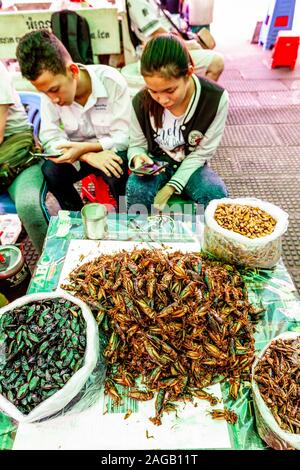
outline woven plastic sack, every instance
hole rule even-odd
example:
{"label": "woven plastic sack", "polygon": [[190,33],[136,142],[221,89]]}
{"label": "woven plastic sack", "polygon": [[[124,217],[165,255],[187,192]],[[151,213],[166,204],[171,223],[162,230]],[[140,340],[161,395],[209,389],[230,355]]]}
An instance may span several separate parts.
{"label": "woven plastic sack", "polygon": [[203,49],[214,49],[216,45],[216,43],[213,37],[210,32],[207,28],[202,28],[196,35],[200,44],[201,45]]}
{"label": "woven plastic sack", "polygon": [[[205,211],[204,244],[204,250],[225,262],[257,268],[270,268],[274,267],[281,257],[282,247],[282,236],[288,228],[288,214],[274,204],[254,198],[237,198],[235,199],[225,198],[210,201]],[[222,204],[237,204],[246,205],[259,208],[263,210],[273,217],[277,221],[274,231],[269,235],[263,237],[251,239],[243,235],[224,228],[219,225],[214,217],[215,212],[218,206]]]}
{"label": "woven plastic sack", "polygon": [[[0,395],[0,410],[19,422],[28,423],[56,417],[75,412],[79,412],[91,406],[97,401],[100,396],[105,374],[105,363],[99,351],[99,334],[97,324],[89,307],[82,301],[67,293],[59,291],[48,293],[39,293],[26,295],[20,298],[0,309],[0,318],[6,312],[31,302],[49,299],[63,298],[79,306],[86,322],[86,346],[83,364],[71,377],[64,386],[51,396],[40,403],[27,414],[23,414],[16,406],[2,395]],[[0,344],[0,363],[5,360],[6,355],[5,348],[5,343]]]}
{"label": "woven plastic sack", "polygon": [[254,378],[254,371],[259,361],[263,356],[271,343],[279,339],[291,339],[299,337],[299,333],[293,332],[285,332],[272,339],[260,353],[252,365],[252,377],[251,382],[253,394],[254,405],[257,429],[260,436],[269,446],[277,450],[291,450],[296,449],[300,450],[300,435],[288,432],[280,428],[260,393],[259,388]]}

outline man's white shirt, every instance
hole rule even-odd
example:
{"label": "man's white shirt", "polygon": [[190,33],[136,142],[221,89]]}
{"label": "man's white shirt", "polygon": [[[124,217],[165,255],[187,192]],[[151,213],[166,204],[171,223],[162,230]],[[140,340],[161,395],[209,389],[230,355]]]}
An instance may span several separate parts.
{"label": "man's white shirt", "polygon": [[123,76],[114,68],[104,65],[89,65],[85,66],[80,64],[80,68],[85,68],[89,73],[92,84],[92,92],[84,106],[74,102],[68,106],[60,106],[53,103],[44,93],[41,98],[41,119],[40,139],[47,152],[55,150],[58,145],[68,141],[85,142],[99,142],[104,150],[110,149],[114,151],[126,150],[128,146],[128,140],[131,109],[131,101],[127,84]]}

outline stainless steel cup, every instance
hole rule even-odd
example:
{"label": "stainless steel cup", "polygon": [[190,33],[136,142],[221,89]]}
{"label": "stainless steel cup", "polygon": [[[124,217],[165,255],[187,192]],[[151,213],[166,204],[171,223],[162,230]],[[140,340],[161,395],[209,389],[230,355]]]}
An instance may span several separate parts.
{"label": "stainless steel cup", "polygon": [[91,203],[84,206],[81,211],[82,219],[86,238],[91,239],[103,239],[107,231],[107,220],[106,218],[107,214],[107,210],[105,205],[98,203]]}

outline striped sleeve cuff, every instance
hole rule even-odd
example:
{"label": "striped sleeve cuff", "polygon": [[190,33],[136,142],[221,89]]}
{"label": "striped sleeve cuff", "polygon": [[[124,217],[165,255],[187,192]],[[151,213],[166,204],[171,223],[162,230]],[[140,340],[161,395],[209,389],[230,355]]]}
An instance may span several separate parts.
{"label": "striped sleeve cuff", "polygon": [[182,190],[183,192],[184,186],[176,180],[172,179],[166,184],[175,188],[175,193],[177,194],[181,194]]}

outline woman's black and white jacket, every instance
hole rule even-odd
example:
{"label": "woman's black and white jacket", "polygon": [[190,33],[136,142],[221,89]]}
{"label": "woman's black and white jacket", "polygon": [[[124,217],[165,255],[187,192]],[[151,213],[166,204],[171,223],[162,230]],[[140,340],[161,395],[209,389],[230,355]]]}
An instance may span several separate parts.
{"label": "woman's black and white jacket", "polygon": [[[222,88],[218,85],[199,76],[193,75],[195,86],[195,91],[187,109],[181,126],[181,130],[184,137],[185,145],[185,158],[178,166],[178,162],[174,162],[178,167],[176,171],[168,183],[175,188],[175,192],[180,194],[193,173],[211,159],[219,144],[224,130],[228,110],[229,100],[227,91]],[[158,145],[155,141],[157,134],[154,124],[153,118],[145,113],[143,102],[143,91],[140,91],[133,99],[133,109],[130,127],[130,134],[128,154],[129,163],[129,167],[134,156],[145,154],[158,159],[169,160],[171,159]]]}

